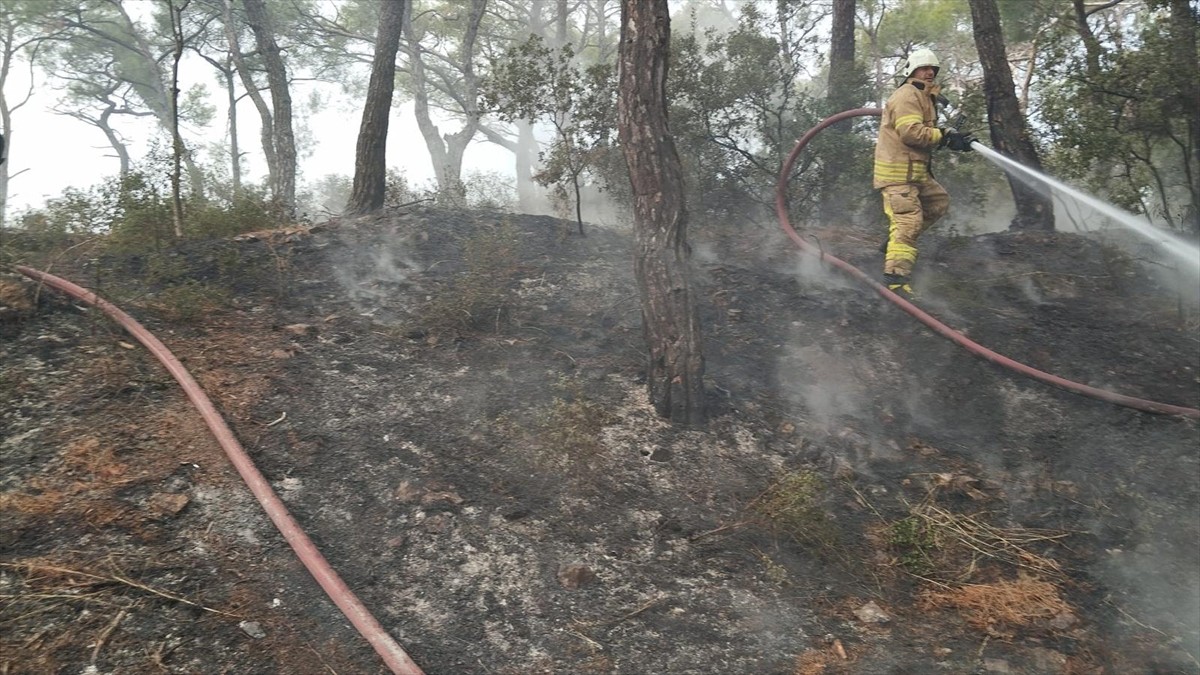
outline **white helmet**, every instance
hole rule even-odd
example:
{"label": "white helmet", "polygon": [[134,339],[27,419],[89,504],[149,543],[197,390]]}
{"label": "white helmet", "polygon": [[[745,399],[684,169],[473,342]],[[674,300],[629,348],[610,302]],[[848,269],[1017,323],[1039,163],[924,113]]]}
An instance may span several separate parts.
{"label": "white helmet", "polygon": [[936,56],[931,49],[921,48],[910,54],[904,64],[903,69],[903,76],[907,79],[917,69],[924,66],[932,66],[935,70],[935,77],[940,68],[940,64]]}

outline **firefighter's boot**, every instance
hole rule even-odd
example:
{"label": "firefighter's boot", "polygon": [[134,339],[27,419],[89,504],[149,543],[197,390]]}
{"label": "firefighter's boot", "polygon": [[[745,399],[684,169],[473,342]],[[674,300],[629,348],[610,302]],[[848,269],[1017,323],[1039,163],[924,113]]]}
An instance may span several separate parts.
{"label": "firefighter's boot", "polygon": [[909,277],[903,275],[893,274],[884,274],[884,281],[889,290],[906,299],[911,300],[915,299],[916,295],[911,285]]}

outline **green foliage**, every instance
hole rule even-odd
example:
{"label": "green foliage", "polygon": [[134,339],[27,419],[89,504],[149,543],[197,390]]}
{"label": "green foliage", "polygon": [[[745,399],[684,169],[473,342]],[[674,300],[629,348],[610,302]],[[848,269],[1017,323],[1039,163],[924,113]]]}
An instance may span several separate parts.
{"label": "green foliage", "polygon": [[768,580],[773,583],[780,586],[789,586],[792,584],[790,575],[786,567],[777,562],[769,555],[761,551],[757,550],[756,551],[763,565],[765,575]]}
{"label": "green foliage", "polygon": [[1163,12],[1140,12],[1117,23],[1111,32],[1099,32],[1095,68],[1089,67],[1086,52],[1071,47],[1068,37],[1074,26],[1065,18],[1055,49],[1049,55],[1045,76],[1039,80],[1040,118],[1051,130],[1046,165],[1057,175],[1082,183],[1084,187],[1117,205],[1182,230],[1200,234],[1200,187],[1196,179],[1200,172],[1197,148],[1200,141],[1194,107],[1197,78],[1195,65],[1197,30],[1194,18],[1182,28],[1179,19]]}
{"label": "green foliage", "polygon": [[[748,219],[770,219],[773,210],[774,188],[784,160],[799,137],[828,113],[823,93],[824,83],[814,80],[808,66],[824,58],[819,26],[826,16],[817,8],[795,3],[780,3],[771,16],[749,3],[743,6],[736,26],[728,32],[714,29],[674,31],[669,87],[671,128],[685,168],[689,211],[702,222],[727,223],[734,228],[744,227]],[[791,208],[800,220],[816,206],[822,186],[822,168],[846,157],[862,158],[857,162],[837,162],[844,186],[860,186],[842,193],[840,197],[854,206],[870,195],[868,173],[873,133],[847,124],[848,134],[825,134],[802,155],[790,185]]]}
{"label": "green foliage", "polygon": [[932,574],[935,570],[932,553],[941,547],[937,532],[928,520],[915,516],[910,516],[890,524],[888,532],[888,543],[898,554],[898,563],[910,573],[920,576]]}
{"label": "green foliage", "polygon": [[779,476],[771,486],[753,502],[751,508],[758,519],[777,535],[785,536],[804,544],[826,549],[833,547],[837,541],[837,534],[832,522],[824,507],[827,487],[819,475],[812,471],[803,470],[789,472]]}
{"label": "green foliage", "polygon": [[192,202],[185,206],[185,237],[192,239],[208,239],[221,238],[252,231],[276,228],[289,222],[285,209],[269,198],[264,189],[245,189],[227,204],[220,204],[213,202]]}
{"label": "green foliage", "polygon": [[353,183],[351,177],[340,174],[326,174],[310,184],[298,194],[298,210],[313,217],[324,216],[335,216],[343,213],[351,195]]}
{"label": "green foliage", "polygon": [[[902,58],[919,46],[929,46],[942,58],[956,51],[951,48],[950,40],[965,40],[970,42],[971,17],[968,3],[958,0],[908,0],[893,6],[890,2],[880,24],[880,37],[884,54]],[[952,65],[943,61],[942,68]]]}
{"label": "green foliage", "polygon": [[493,211],[512,212],[515,206],[516,200],[515,189],[510,178],[498,172],[492,171],[470,171],[465,175],[464,179],[466,203],[470,208]]}
{"label": "green foliage", "polygon": [[[139,253],[164,250],[174,244],[175,237],[170,204],[170,189],[167,176],[153,156],[126,175],[109,178],[88,189],[68,189],[61,197],[49,200],[43,209],[24,214],[21,220],[23,229],[46,241],[65,241],[72,235],[103,235],[106,250],[119,253]],[[256,230],[271,229],[289,222],[284,211],[271,201],[262,189],[251,188],[223,202],[188,197],[184,206],[184,236],[188,239],[213,239]]]}
{"label": "green foliage", "polygon": [[186,280],[175,285],[169,286],[158,293],[156,298],[149,304],[153,309],[157,310],[164,319],[179,323],[190,323],[213,312],[226,304],[229,297],[229,291],[221,286],[193,280]]}
{"label": "green foliage", "polygon": [[573,199],[580,228],[583,227],[578,194],[591,173],[594,179],[603,184],[605,178],[597,169],[603,165],[597,161],[602,149],[612,145],[615,134],[615,71],[609,64],[596,64],[586,67],[579,66],[571,45],[552,50],[535,34],[508,51],[481,88],[481,107],[508,122],[520,120],[549,122],[555,130],[555,136],[547,150],[541,154],[542,168],[534,177],[539,184],[552,187],[559,200]]}

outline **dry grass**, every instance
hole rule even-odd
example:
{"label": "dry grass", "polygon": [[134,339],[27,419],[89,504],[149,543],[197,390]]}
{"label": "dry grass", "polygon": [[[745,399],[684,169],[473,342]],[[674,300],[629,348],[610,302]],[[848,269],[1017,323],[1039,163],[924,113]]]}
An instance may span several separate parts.
{"label": "dry grass", "polygon": [[828,489],[825,483],[814,471],[794,471],[780,475],[766,490],[749,505],[753,517],[775,534],[791,538],[803,544],[813,545],[820,549],[831,549],[837,544],[837,533],[824,506],[824,499]]}
{"label": "dry grass", "polygon": [[[941,556],[943,572],[960,581],[967,581],[974,575],[980,562],[986,560],[1000,563],[1051,579],[1060,579],[1065,576],[1060,564],[1054,560],[1031,550],[1032,546],[1048,544],[1065,538],[1070,534],[1059,531],[1041,530],[1014,526],[998,527],[985,522],[980,516],[953,513],[932,503],[926,503],[913,508],[910,518],[920,524],[922,530],[930,533],[945,554]],[[964,561],[956,565],[958,569],[945,569],[946,560],[957,555]]]}
{"label": "dry grass", "polygon": [[1036,627],[1057,617],[1071,612],[1071,607],[1060,595],[1058,587],[1053,583],[1020,573],[1016,580],[979,584],[968,584],[944,590],[927,590],[920,595],[920,604],[927,609],[951,608],[960,613],[969,625],[980,629],[997,630],[1010,630]]}
{"label": "dry grass", "polygon": [[858,659],[842,645],[841,641],[835,639],[827,647],[819,649],[809,649],[797,655],[792,675],[849,675],[854,672],[854,664]]}
{"label": "dry grass", "polygon": [[503,415],[495,420],[495,427],[512,439],[511,447],[520,460],[539,473],[552,473],[561,477],[577,488],[599,485],[598,481],[608,460],[603,434],[605,428],[616,423],[618,418],[606,403],[589,398],[581,381],[563,377],[556,385],[558,395],[546,404],[532,409],[523,417]]}
{"label": "dry grass", "polygon": [[518,250],[520,236],[510,223],[505,223],[497,228],[481,231],[462,242],[464,270],[424,306],[420,312],[422,323],[433,333],[451,333],[500,332],[502,321],[512,300],[510,285],[520,270]]}

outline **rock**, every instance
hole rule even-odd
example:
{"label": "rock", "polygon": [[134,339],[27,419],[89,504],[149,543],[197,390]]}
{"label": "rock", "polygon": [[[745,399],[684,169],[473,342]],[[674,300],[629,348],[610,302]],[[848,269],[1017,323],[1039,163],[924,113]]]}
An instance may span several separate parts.
{"label": "rock", "polygon": [[438,534],[446,532],[450,528],[452,521],[452,516],[445,513],[434,513],[421,522],[422,529],[429,533]]}
{"label": "rock", "polygon": [[564,588],[572,590],[576,589],[596,578],[595,573],[588,566],[578,563],[560,564],[557,574],[558,581]]}
{"label": "rock", "polygon": [[178,493],[154,493],[147,498],[147,507],[151,513],[161,518],[176,516],[189,503],[190,499],[186,494]]}
{"label": "rock", "polygon": [[315,326],[303,323],[299,323],[295,324],[292,324],[282,327],[282,331],[288,334],[299,337],[305,336],[315,332]]}
{"label": "rock", "polygon": [[449,491],[444,491],[440,492],[428,492],[421,496],[420,502],[423,506],[444,505],[461,505],[464,499],[456,493]]}
{"label": "rock", "polygon": [[417,501],[421,495],[421,490],[412,484],[411,481],[402,481],[395,489],[393,493],[395,500],[405,503],[412,503]]}
{"label": "rock", "polygon": [[255,639],[261,639],[266,637],[266,632],[258,622],[250,621],[243,621],[239,623],[239,628],[248,636]]}
{"label": "rock", "polygon": [[1068,660],[1067,656],[1059,652],[1046,648],[1040,647],[1036,647],[1030,650],[1030,659],[1036,672],[1053,673],[1058,673],[1065,672],[1067,666]]}
{"label": "rock", "polygon": [[1071,611],[1063,611],[1054,617],[1049,623],[1050,627],[1057,630],[1064,630],[1070,627],[1076,623],[1078,619]]}
{"label": "rock", "polygon": [[669,449],[661,447],[656,447],[648,457],[651,461],[660,462],[666,462],[670,460],[672,455]]}
{"label": "rock", "polygon": [[891,617],[878,606],[874,601],[870,601],[858,609],[853,612],[862,623],[887,623],[891,621]]}

